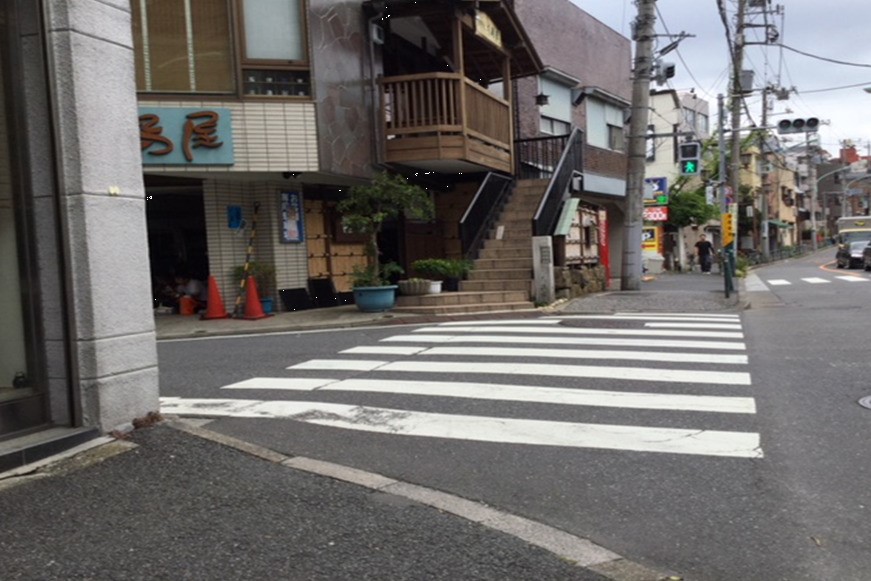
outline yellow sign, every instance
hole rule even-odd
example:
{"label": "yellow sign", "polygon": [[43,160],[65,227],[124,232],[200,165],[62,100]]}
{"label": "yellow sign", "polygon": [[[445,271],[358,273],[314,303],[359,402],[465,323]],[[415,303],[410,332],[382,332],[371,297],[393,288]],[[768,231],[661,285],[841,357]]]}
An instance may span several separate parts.
{"label": "yellow sign", "polygon": [[503,47],[501,32],[491,17],[478,9],[476,12],[476,24],[475,31],[477,35],[482,37],[499,47]]}
{"label": "yellow sign", "polygon": [[661,253],[661,235],[660,237],[661,227],[657,226],[644,226],[642,229],[642,251],[651,251]]}
{"label": "yellow sign", "polygon": [[721,218],[722,232],[722,244],[724,247],[730,245],[734,240],[735,236],[734,227],[734,223],[732,214],[727,212],[722,214]]}

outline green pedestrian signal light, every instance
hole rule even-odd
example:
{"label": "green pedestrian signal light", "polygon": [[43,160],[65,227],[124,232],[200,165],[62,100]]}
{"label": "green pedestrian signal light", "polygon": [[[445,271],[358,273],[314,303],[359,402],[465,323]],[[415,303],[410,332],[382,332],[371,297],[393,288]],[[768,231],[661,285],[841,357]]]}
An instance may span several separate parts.
{"label": "green pedestrian signal light", "polygon": [[679,162],[681,175],[698,175],[700,170],[701,144],[698,142],[686,142],[679,145]]}
{"label": "green pedestrian signal light", "polygon": [[680,163],[680,169],[681,175],[696,175],[699,173],[698,162],[697,160],[682,160]]}

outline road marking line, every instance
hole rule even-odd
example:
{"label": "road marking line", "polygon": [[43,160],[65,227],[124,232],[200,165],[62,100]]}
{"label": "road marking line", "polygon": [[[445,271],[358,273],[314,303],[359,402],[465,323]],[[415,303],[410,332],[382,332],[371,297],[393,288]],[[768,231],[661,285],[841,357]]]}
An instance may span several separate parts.
{"label": "road marking line", "polygon": [[649,361],[668,363],[680,362],[688,363],[735,364],[748,364],[748,357],[744,355],[668,352],[638,351],[610,350],[558,349],[479,347],[469,347],[433,347],[423,351],[420,355],[460,355],[498,357],[544,357],[555,358]]}
{"label": "road marking line", "polygon": [[674,315],[666,316],[651,316],[615,315],[578,315],[574,316],[567,316],[561,317],[561,319],[572,320],[610,320],[629,321],[633,320],[654,321],[674,321],[697,322],[722,323],[727,322],[740,322],[738,318],[711,317],[705,316],[678,316]]}
{"label": "road marking line", "polygon": [[162,413],[186,416],[207,416],[257,418],[282,418],[331,427],[392,435],[440,438],[499,443],[580,448],[587,448],[748,458],[762,458],[759,433],[580,423],[417,412],[386,408],[305,401],[272,401],[217,399],[190,399],[161,397]]}
{"label": "road marking line", "polygon": [[384,361],[364,360],[349,360],[327,359],[313,359],[285,368],[288,369],[307,369],[330,370],[365,371],[371,371],[379,368],[389,362]]}
{"label": "road marking line", "polygon": [[802,278],[801,280],[812,284],[816,284],[831,283],[831,281],[829,280],[817,277],[811,277],[809,278]]}
{"label": "road marking line", "polygon": [[675,313],[653,312],[648,313],[632,312],[617,312],[614,316],[635,316],[658,317],[691,317],[702,316],[708,318],[739,319],[741,315],[737,314],[719,313],[721,314],[707,313]]}
{"label": "road marking line", "polygon": [[740,332],[694,331],[638,329],[598,328],[570,327],[553,327],[547,328],[525,327],[490,327],[469,325],[471,326],[443,327],[425,327],[413,330],[414,333],[453,332],[490,332],[528,334],[579,335],[643,336],[699,337],[717,339],[742,339],[744,335]]}
{"label": "road marking line", "polygon": [[784,279],[772,279],[766,281],[769,285],[776,286],[780,286],[791,285],[792,283]]}
{"label": "road marking line", "polygon": [[845,276],[836,276],[836,278],[849,282],[868,282],[868,279],[862,278],[858,276],[847,275]]}
{"label": "road marking line", "polygon": [[221,387],[221,389],[253,389],[276,390],[283,390],[312,391],[337,382],[337,379],[315,378],[262,377],[253,378],[230,384]]}
{"label": "road marking line", "polygon": [[383,393],[473,399],[539,403],[562,405],[706,412],[748,414],[756,414],[755,398],[749,397],[715,396],[595,390],[490,383],[354,379],[338,380],[330,379],[302,380],[295,378],[257,377],[224,386],[220,389],[270,389],[292,391],[331,391]]}
{"label": "road marking line", "polygon": [[413,355],[429,348],[424,346],[382,346],[358,346],[338,352],[344,354],[381,354],[404,355]]}
{"label": "road marking line", "polygon": [[[506,319],[502,320],[475,321],[475,325],[554,325],[560,323],[559,319],[553,319],[549,317],[544,318],[510,320]],[[468,325],[468,321],[455,321],[453,322],[448,322],[440,323],[439,326],[461,326]]]}
{"label": "road marking line", "polygon": [[289,369],[344,370],[375,370],[387,372],[440,373],[467,373],[550,376],[644,381],[738,385],[751,385],[750,374],[745,372],[737,372],[633,367],[566,365],[500,362],[499,363],[446,361],[433,362],[423,361],[404,361],[384,362],[314,359],[286,368]]}
{"label": "road marking line", "polygon": [[675,329],[679,328],[686,329],[705,329],[728,330],[741,330],[741,324],[720,324],[702,323],[654,322],[646,322],[644,326],[650,328],[671,328]]}
{"label": "road marking line", "polygon": [[[443,343],[498,343],[521,344],[546,344],[563,346],[574,345],[630,347],[640,347],[647,348],[651,347],[651,341],[647,339],[568,337],[503,336],[495,335],[421,335],[395,335],[380,340],[384,342]],[[655,343],[657,348],[694,349],[729,350],[746,350],[746,344],[742,342],[678,340],[667,340],[657,339]]]}

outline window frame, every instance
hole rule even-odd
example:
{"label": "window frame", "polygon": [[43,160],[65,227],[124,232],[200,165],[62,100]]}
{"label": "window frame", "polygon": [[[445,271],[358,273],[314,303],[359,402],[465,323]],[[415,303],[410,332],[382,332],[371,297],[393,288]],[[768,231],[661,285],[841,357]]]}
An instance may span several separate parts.
{"label": "window frame", "polygon": [[[248,59],[245,53],[244,4],[245,0],[225,0],[229,22],[231,61],[230,66],[234,88],[226,92],[176,91],[156,90],[148,90],[140,86],[137,78],[137,95],[142,99],[188,98],[193,97],[207,101],[234,99],[242,100],[271,101],[279,100],[310,101],[314,96],[314,85],[311,72],[311,51],[309,45],[310,33],[307,20],[308,10],[308,0],[299,0],[301,35],[301,43],[305,59],[291,61],[278,59]],[[308,86],[307,94],[252,94],[246,91],[246,71],[271,71],[302,72],[306,74],[304,85]],[[134,59],[144,58],[143,53],[134,51]]]}

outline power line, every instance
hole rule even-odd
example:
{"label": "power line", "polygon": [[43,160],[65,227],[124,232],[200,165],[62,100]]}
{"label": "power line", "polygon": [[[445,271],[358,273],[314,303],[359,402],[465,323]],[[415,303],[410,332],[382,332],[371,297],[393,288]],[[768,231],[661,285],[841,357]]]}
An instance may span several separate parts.
{"label": "power line", "polygon": [[867,68],[871,68],[871,64],[857,63],[853,63],[830,58],[808,53],[780,43],[776,45],[784,49],[812,58],[840,65],[858,67]]}

